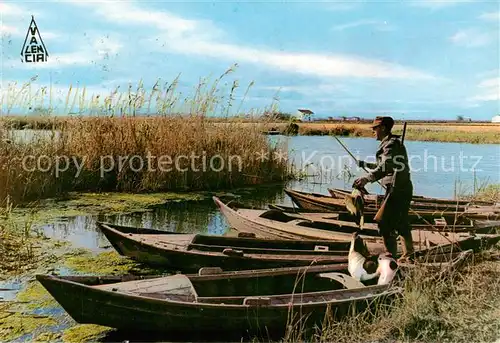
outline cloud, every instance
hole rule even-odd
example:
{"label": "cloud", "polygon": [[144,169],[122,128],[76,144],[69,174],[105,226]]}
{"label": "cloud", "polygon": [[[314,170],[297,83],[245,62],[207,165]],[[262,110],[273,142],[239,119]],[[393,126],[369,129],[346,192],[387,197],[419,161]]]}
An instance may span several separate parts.
{"label": "cloud", "polygon": [[240,63],[244,62],[272,67],[278,70],[323,78],[342,77],[379,78],[412,79],[434,79],[432,75],[398,65],[379,61],[350,56],[304,53],[298,52],[286,52],[258,49],[237,45],[194,40],[177,42],[169,47],[180,53],[193,55],[193,54],[234,61]]}
{"label": "cloud", "polygon": [[498,32],[494,31],[486,31],[473,28],[468,29],[464,29],[459,31],[449,38],[454,43],[461,46],[468,47],[481,47],[489,44],[495,40],[498,36]]}
{"label": "cloud", "polygon": [[0,3],[0,12],[2,15],[2,17],[9,16],[20,16],[25,14],[26,12],[22,7],[8,3],[3,2],[5,3]]}
{"label": "cloud", "polygon": [[478,17],[480,18],[478,19],[489,21],[495,21],[498,23],[499,20],[500,22],[500,12],[490,12],[488,13],[484,13]]}
{"label": "cloud", "polygon": [[[231,44],[221,42],[224,33],[209,21],[185,19],[163,11],[151,11],[140,8],[130,3],[122,2],[91,4],[94,11],[109,21],[129,26],[134,24],[154,27],[160,31],[159,36],[151,39],[151,41],[161,38],[169,50],[180,54],[193,55],[228,60],[229,62],[246,63],[270,67],[282,71],[325,78],[344,76],[348,77],[433,79],[433,76],[420,71],[394,64],[351,56],[319,54],[300,52],[285,52],[268,49],[259,49],[243,45]],[[84,3],[76,2],[80,6],[89,6]],[[159,51],[166,51],[162,47]]]}
{"label": "cloud", "polygon": [[300,85],[278,86],[264,86],[259,88],[261,89],[275,91],[281,93],[288,93],[292,92],[301,94],[309,96],[316,96],[322,94],[329,94],[336,93],[345,89],[346,88],[340,85],[326,84],[319,84],[310,86],[304,85]]}
{"label": "cloud", "polygon": [[[1,23],[0,28],[0,35],[3,36],[9,35],[17,37],[25,37],[28,27],[26,27],[26,31],[23,31],[18,28],[11,25]],[[48,39],[52,39],[59,38],[63,35],[60,32],[44,31],[39,33],[41,34],[43,40]]]}
{"label": "cloud", "polygon": [[18,29],[12,26],[6,25],[2,23],[0,27],[0,34],[1,36],[12,35],[17,35],[20,33]]}
{"label": "cloud", "polygon": [[459,4],[466,3],[474,1],[475,0],[419,0],[415,1],[410,1],[409,3],[411,6],[418,7],[433,9],[440,9],[442,8],[454,6],[454,5]]}
{"label": "cloud", "polygon": [[130,2],[120,1],[92,2],[86,2],[78,0],[69,0],[69,2],[77,6],[86,7],[95,11],[95,13],[105,18],[106,20],[128,26],[136,24],[137,25],[153,26],[160,30],[167,32],[172,39],[182,39],[193,36],[209,38],[207,36],[213,38],[221,33],[211,21],[207,20],[196,20],[183,18],[164,11],[157,11],[147,10],[139,7]]}
{"label": "cloud", "polygon": [[[479,90],[478,94],[468,99],[470,101],[500,101],[500,76],[493,78],[484,80],[479,83],[477,87]],[[498,76],[498,71],[497,74]]]}
{"label": "cloud", "polygon": [[363,26],[371,26],[378,30],[383,31],[389,31],[394,30],[394,27],[388,24],[387,21],[373,20],[360,20],[348,23],[334,26],[332,28],[333,31],[342,31]]}

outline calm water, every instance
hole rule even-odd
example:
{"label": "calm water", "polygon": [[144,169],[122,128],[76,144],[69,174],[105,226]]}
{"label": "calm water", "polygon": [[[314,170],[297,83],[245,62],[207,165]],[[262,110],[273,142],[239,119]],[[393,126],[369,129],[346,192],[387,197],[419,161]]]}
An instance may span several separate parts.
{"label": "calm water", "polygon": [[[409,155],[415,194],[437,197],[453,198],[455,189],[472,193],[475,177],[477,182],[500,183],[500,145],[488,144],[481,145],[473,144],[408,141],[405,144]],[[311,174],[319,175],[314,182],[306,181],[296,186],[306,189],[325,193],[327,187],[350,188],[353,178],[346,180],[344,167],[356,176],[361,176],[366,173],[355,166],[353,160],[333,137],[323,136],[315,137],[299,136],[288,138],[278,138],[282,140],[286,140],[296,165],[304,167],[308,162],[316,165],[307,168]],[[372,138],[348,138],[340,137],[341,142],[358,158],[368,161],[374,161],[376,152],[379,142]],[[376,184],[371,184],[366,187],[371,192],[383,193],[381,187]],[[322,165],[322,169],[315,166]]]}

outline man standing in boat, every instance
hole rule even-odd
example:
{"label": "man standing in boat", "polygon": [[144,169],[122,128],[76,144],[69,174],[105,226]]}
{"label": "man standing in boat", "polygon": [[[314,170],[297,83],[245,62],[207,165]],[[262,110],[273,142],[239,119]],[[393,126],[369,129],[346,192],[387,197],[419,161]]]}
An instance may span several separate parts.
{"label": "man standing in boat", "polygon": [[413,245],[411,231],[408,214],[413,193],[413,186],[411,180],[407,154],[406,149],[399,137],[391,132],[395,121],[390,117],[376,117],[371,127],[375,134],[378,141],[381,141],[376,154],[377,163],[368,163],[363,161],[359,161],[359,167],[366,168],[371,170],[367,176],[361,177],[354,181],[353,187],[360,189],[364,187],[368,182],[374,182],[381,180],[382,185],[386,188],[386,194],[387,202],[381,218],[378,223],[379,232],[383,239],[386,252],[390,253],[393,257],[397,257],[397,235],[399,234],[403,252],[401,259],[406,259],[413,251]]}

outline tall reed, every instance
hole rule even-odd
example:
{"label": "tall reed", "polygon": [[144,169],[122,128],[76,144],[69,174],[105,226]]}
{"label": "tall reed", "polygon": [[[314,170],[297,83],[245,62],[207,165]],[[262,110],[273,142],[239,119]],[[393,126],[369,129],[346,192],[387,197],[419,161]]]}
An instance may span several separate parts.
{"label": "tall reed", "polygon": [[[71,191],[124,191],[135,192],[191,190],[207,190],[260,184],[284,180],[289,173],[284,146],[273,145],[262,133],[265,122],[254,125],[242,125],[243,116],[234,116],[232,121],[225,123],[209,120],[209,115],[215,111],[226,116],[235,114],[231,111],[237,98],[236,94],[239,83],[234,81],[228,95],[222,94],[219,85],[224,77],[233,72],[232,67],[213,81],[202,80],[192,96],[183,96],[177,90],[178,78],[161,86],[158,81],[151,90],[146,91],[141,80],[134,91],[130,85],[126,92],[119,93],[115,90],[109,96],[93,95],[88,101],[85,87],[69,88],[64,108],[71,113],[78,102],[78,111],[94,114],[73,116],[42,116],[46,131],[33,139],[16,139],[12,141],[0,140],[0,205],[9,199],[14,203],[62,194]],[[11,109],[29,87],[24,85],[20,96],[10,89],[6,98]],[[8,134],[11,117],[0,122],[6,129],[0,131]],[[158,111],[154,116],[138,115],[146,109]],[[59,164],[64,171],[56,172],[56,160]],[[241,101],[245,98],[252,84],[250,84]],[[275,154],[283,149],[283,154]],[[270,109],[276,105],[271,102]]]}

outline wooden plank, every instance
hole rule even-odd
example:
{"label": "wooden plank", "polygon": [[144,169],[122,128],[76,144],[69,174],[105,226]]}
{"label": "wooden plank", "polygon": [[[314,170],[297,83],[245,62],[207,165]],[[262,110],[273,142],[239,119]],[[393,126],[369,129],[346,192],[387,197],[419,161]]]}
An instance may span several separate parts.
{"label": "wooden plank", "polygon": [[348,250],[307,250],[287,249],[283,249],[253,248],[237,246],[223,246],[215,245],[193,244],[189,244],[187,250],[211,251],[212,252],[221,252],[225,249],[228,248],[236,250],[240,250],[246,253],[271,254],[301,255],[304,254],[315,255],[313,254],[324,255],[344,255],[348,254]]}

